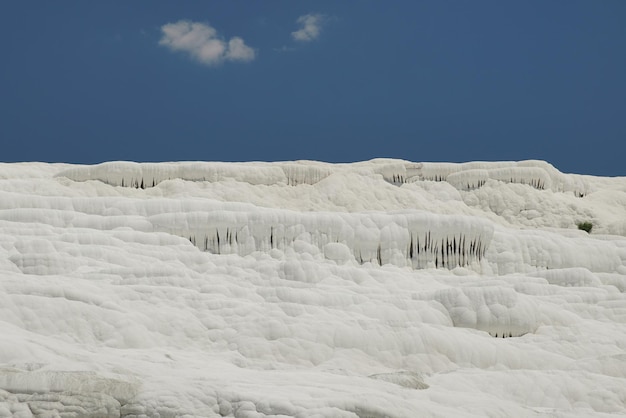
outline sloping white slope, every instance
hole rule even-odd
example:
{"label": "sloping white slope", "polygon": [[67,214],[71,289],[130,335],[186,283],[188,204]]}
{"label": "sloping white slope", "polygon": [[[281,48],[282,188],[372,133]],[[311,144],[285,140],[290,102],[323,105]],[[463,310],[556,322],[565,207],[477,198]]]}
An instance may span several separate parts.
{"label": "sloping white slope", "polygon": [[[295,417],[623,416],[626,412],[626,178],[602,178],[564,174],[541,161],[452,164],[375,160],[367,162],[337,165],[306,161],[279,163],[152,163],[112,162],[94,166],[28,163],[0,165],[0,417],[172,417],[176,416]],[[592,235],[577,229],[577,222],[592,222]]]}

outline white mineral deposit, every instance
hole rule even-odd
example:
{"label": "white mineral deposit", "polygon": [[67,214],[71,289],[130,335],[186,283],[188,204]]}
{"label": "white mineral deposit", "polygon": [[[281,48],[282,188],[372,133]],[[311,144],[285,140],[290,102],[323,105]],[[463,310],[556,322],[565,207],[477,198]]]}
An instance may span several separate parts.
{"label": "white mineral deposit", "polygon": [[[447,163],[425,163],[380,159],[360,163],[332,164],[310,161],[263,163],[176,162],[166,163],[109,162],[93,166],[37,163],[0,163],[0,417],[327,417],[336,418],[491,417],[605,417],[626,415],[626,179],[565,174],[544,161]],[[590,233],[578,228],[586,223],[592,226]]]}

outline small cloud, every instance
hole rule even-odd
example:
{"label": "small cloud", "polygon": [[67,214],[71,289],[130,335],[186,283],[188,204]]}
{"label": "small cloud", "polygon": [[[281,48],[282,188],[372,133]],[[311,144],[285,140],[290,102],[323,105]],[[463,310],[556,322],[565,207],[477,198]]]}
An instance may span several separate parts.
{"label": "small cloud", "polygon": [[311,41],[319,37],[322,27],[326,20],[326,16],[321,14],[308,14],[301,16],[297,19],[297,23],[301,25],[300,29],[291,33],[294,40],[299,41],[306,42]]}
{"label": "small cloud", "polygon": [[228,48],[226,54],[226,59],[232,60],[243,61],[252,61],[255,57],[255,51],[244,43],[243,39],[239,37],[234,37],[229,40],[228,44]]}
{"label": "small cloud", "polygon": [[188,53],[191,57],[204,64],[210,66],[219,64],[225,61],[241,61],[245,62],[253,60],[256,54],[254,49],[246,45],[243,39],[239,37],[233,37],[227,42],[217,36],[217,32],[211,25],[183,20],[174,23],[168,23],[162,26],[161,29],[163,36],[159,42],[160,45],[167,47],[173,51],[180,51]]}

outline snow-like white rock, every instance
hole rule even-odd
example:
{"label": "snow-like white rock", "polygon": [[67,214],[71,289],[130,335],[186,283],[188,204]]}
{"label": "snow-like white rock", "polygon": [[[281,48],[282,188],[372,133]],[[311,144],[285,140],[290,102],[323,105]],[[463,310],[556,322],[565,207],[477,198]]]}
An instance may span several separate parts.
{"label": "snow-like white rock", "polygon": [[442,304],[450,316],[452,323],[458,327],[472,328],[487,332],[492,336],[501,338],[518,337],[536,330],[540,322],[538,317],[540,311],[535,302],[528,296],[519,294],[513,289],[501,286],[472,286],[451,288],[436,291],[427,297]]}
{"label": "snow-like white rock", "polygon": [[[236,417],[591,416],[623,416],[626,412],[626,228],[626,179],[565,174],[543,161],[447,163],[425,163],[382,159],[350,164],[330,164],[310,161],[237,163],[190,162],[160,163],[111,162],[92,166],[34,163],[0,164],[0,417],[68,416],[97,417],[231,416]],[[591,234],[578,230],[578,222],[592,222]]]}

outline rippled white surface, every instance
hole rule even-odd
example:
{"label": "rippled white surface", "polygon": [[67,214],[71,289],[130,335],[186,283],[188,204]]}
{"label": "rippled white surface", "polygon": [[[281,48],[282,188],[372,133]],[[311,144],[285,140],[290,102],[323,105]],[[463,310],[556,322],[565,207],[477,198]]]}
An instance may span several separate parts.
{"label": "rippled white surface", "polygon": [[[376,160],[368,162],[336,165],[316,162],[256,163],[107,163],[95,166],[30,163],[0,164],[0,417],[167,417],[171,416],[302,417],[623,416],[626,412],[626,178],[604,178],[564,174],[543,161],[450,164]],[[592,222],[592,234],[577,230],[577,222]]]}

